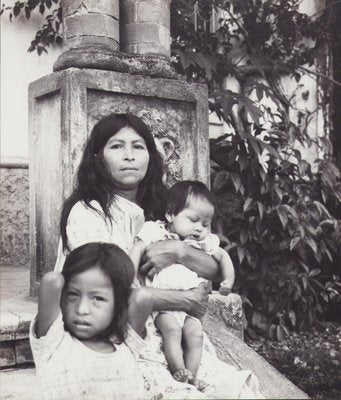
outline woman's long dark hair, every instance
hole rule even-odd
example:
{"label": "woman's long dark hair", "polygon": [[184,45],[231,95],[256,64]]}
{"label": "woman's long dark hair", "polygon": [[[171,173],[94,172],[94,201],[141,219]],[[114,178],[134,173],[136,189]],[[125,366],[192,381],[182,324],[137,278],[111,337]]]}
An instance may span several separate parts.
{"label": "woman's long dark hair", "polygon": [[73,276],[83,272],[93,267],[98,267],[108,276],[113,286],[114,298],[114,314],[111,322],[106,331],[102,333],[102,337],[107,339],[114,333],[121,344],[124,340],[127,326],[128,304],[128,300],[131,293],[131,286],[134,276],[134,267],[130,258],[124,251],[114,244],[102,243],[97,243],[88,243],[77,248],[70,253],[67,257],[64,264],[62,273],[65,279],[65,286]]}
{"label": "woman's long dark hair", "polygon": [[73,206],[79,201],[83,201],[86,206],[97,211],[90,203],[92,200],[96,200],[100,205],[103,211],[104,216],[110,220],[109,208],[112,201],[115,197],[115,190],[111,176],[105,164],[103,157],[103,149],[109,139],[124,127],[131,127],[145,140],[149,155],[149,162],[147,171],[145,177],[140,184],[138,189],[136,203],[143,208],[146,220],[162,219],[164,215],[166,193],[166,189],[162,181],[162,177],[164,172],[164,166],[162,158],[156,147],[153,137],[145,123],[139,118],[130,114],[110,114],[99,121],[94,127],[86,144],[78,170],[76,187],[71,195],[64,203],[61,215],[60,229],[64,248],[68,248],[66,229],[67,221],[70,212]]}

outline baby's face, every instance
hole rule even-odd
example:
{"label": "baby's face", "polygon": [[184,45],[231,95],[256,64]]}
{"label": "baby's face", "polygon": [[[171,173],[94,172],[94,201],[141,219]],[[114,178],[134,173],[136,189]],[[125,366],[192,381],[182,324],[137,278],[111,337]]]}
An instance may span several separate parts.
{"label": "baby's face", "polygon": [[198,241],[204,239],[210,231],[210,226],[214,213],[214,209],[213,205],[204,199],[191,196],[187,199],[186,207],[176,215],[170,214],[166,214],[167,221],[169,222],[169,227],[170,231],[179,235],[181,239],[193,239]]}
{"label": "baby's face", "polygon": [[62,310],[64,323],[71,334],[81,340],[87,340],[96,339],[105,330],[109,327],[114,315],[114,292],[110,278],[98,267],[96,266],[71,277],[70,281],[66,285],[63,290],[61,306]]}

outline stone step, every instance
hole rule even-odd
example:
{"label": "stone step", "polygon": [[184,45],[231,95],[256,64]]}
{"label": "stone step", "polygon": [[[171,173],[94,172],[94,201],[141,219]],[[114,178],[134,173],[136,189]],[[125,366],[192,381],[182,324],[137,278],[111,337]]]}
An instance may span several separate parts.
{"label": "stone step", "polygon": [[0,370],[0,400],[35,400],[38,398],[36,377],[35,374],[35,370],[32,366],[31,368],[16,368],[10,369]]}
{"label": "stone step", "polygon": [[37,304],[35,299],[29,297],[29,269],[10,266],[1,266],[0,271],[0,368],[22,366],[33,362],[32,354],[30,349],[28,335],[30,322],[37,312]]}

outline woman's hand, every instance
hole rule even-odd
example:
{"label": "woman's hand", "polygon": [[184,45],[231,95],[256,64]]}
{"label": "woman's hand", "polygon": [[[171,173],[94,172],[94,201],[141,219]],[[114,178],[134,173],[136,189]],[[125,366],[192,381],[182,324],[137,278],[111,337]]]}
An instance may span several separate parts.
{"label": "woman's hand", "polygon": [[140,271],[144,274],[148,275],[149,278],[152,278],[155,274],[159,272],[163,269],[175,263],[180,262],[185,244],[183,242],[175,240],[165,240],[156,242],[148,246],[145,251],[144,255],[142,259],[142,264],[140,267]]}
{"label": "woman's hand", "polygon": [[210,282],[206,282],[201,284],[196,288],[191,290],[192,294],[192,299],[189,299],[188,304],[188,308],[187,313],[199,319],[203,317],[207,310],[208,306],[208,301],[209,297],[208,294],[210,291]]}

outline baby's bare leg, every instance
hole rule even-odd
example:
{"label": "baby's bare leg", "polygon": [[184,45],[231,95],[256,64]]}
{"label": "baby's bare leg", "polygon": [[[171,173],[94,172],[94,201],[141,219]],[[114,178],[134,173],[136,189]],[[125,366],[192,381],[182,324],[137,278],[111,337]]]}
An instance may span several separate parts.
{"label": "baby's bare leg", "polygon": [[183,353],[181,344],[182,340],[182,329],[179,325],[177,321],[171,314],[165,313],[159,313],[156,318],[155,323],[157,327],[160,331],[163,339],[164,351],[166,359],[168,363],[169,368],[174,378],[175,379],[182,382],[187,382],[189,373],[186,369],[184,364]]}
{"label": "baby's bare leg", "polygon": [[197,372],[199,368],[201,360],[203,348],[203,332],[201,322],[191,317],[187,317],[184,324],[183,331],[183,335],[185,348],[184,353],[185,367],[190,371],[191,375],[189,378],[188,382],[194,385],[199,390],[204,390],[208,385],[207,383],[196,378]]}

